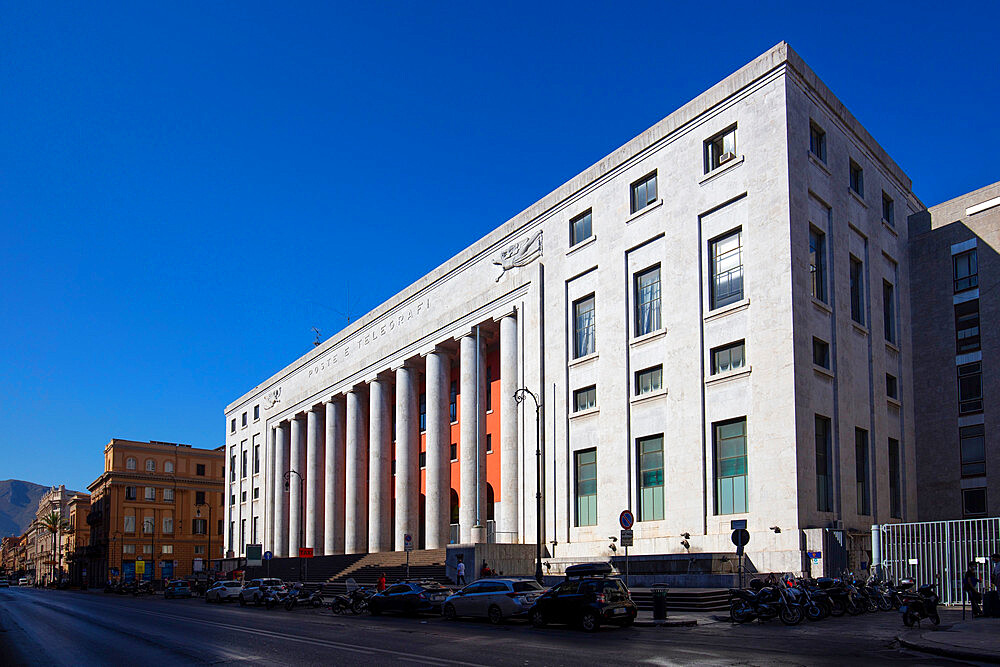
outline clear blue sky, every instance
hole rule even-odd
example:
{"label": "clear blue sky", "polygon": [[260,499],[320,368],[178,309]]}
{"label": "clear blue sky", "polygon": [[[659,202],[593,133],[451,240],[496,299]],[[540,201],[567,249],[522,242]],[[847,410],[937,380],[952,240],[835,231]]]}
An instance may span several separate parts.
{"label": "clear blue sky", "polygon": [[111,437],[164,440],[211,448],[224,443],[224,405],[310,349],[315,325],[328,337],[402,288],[781,40],[788,40],[913,180],[918,195],[928,206],[1000,179],[995,151],[1000,142],[996,3],[734,4],[714,3],[523,3],[125,3],[113,8],[8,2],[0,35],[0,475],[82,489],[102,472],[101,450]]}

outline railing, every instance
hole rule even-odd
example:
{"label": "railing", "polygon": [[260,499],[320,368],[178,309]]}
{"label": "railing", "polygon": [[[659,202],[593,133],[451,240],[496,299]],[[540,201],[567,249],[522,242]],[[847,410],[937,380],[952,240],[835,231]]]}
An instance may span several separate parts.
{"label": "railing", "polygon": [[941,600],[946,604],[960,604],[963,599],[961,579],[969,563],[973,562],[980,581],[989,582],[989,555],[1000,552],[1000,518],[979,519],[882,525],[879,529],[881,536],[882,565],[888,578],[895,580],[912,576],[918,584],[938,583]]}
{"label": "railing", "polygon": [[460,539],[460,524],[450,524],[450,543],[455,544],[459,543]]}

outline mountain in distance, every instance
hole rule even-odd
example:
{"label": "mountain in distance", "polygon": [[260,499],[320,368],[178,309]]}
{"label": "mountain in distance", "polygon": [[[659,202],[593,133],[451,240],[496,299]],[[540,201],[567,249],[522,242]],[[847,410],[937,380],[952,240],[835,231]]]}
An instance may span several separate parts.
{"label": "mountain in distance", "polygon": [[19,480],[5,480],[0,482],[0,536],[22,535],[30,525],[35,516],[40,498],[50,487]]}

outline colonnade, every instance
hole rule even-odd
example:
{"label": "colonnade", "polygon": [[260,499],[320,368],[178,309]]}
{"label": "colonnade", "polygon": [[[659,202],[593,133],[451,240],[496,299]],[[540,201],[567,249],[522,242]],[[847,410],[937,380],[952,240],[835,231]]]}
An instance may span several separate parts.
{"label": "colonnade", "polygon": [[[416,539],[420,532],[420,358],[411,358],[383,370],[325,401],[296,412],[274,426],[271,439],[274,465],[271,478],[272,530],[269,544],[276,557],[297,556],[300,547],[312,547],[315,555],[402,550],[406,533]],[[459,543],[486,542],[486,384],[485,357],[474,330],[458,339],[460,414]],[[450,382],[453,360],[451,351],[439,346],[422,355],[425,386],[426,489],[424,519],[425,548],[444,548],[450,542],[451,456]],[[519,509],[517,412],[513,396],[518,384],[517,324],[515,312],[499,317],[500,391],[493,394],[493,408],[500,410],[500,511],[496,519],[498,541],[517,542]],[[395,476],[392,469],[393,432],[395,436]]]}

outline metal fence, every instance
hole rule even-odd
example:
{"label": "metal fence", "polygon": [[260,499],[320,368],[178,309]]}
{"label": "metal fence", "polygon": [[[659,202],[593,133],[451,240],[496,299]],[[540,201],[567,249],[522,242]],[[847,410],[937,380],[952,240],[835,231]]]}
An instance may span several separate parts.
{"label": "metal fence", "polygon": [[888,579],[897,580],[907,577],[914,577],[918,586],[927,583],[938,583],[942,602],[946,604],[961,604],[963,600],[962,577],[969,563],[973,562],[981,582],[989,582],[989,555],[1000,552],[1000,518],[962,520],[881,525],[878,530],[881,536],[881,563]]}

